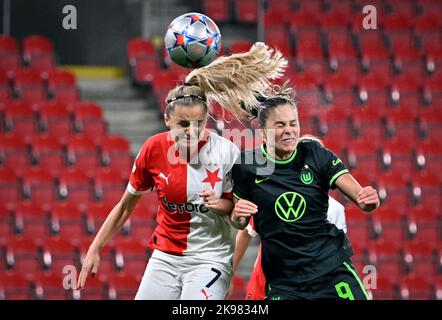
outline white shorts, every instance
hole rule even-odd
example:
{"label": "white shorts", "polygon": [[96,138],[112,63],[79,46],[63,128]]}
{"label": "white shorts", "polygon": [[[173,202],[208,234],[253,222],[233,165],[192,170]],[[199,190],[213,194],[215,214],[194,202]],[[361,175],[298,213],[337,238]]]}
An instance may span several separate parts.
{"label": "white shorts", "polygon": [[201,261],[189,256],[178,256],[165,253],[155,249],[147,266],[137,293],[134,300],[224,300],[230,285],[232,273],[231,267],[225,266],[219,263],[208,261]]}

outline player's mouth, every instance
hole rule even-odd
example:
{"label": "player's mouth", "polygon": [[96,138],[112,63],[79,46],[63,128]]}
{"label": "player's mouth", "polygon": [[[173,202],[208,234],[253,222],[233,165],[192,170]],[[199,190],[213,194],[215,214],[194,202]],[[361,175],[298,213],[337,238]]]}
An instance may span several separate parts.
{"label": "player's mouth", "polygon": [[286,144],[290,144],[294,142],[295,142],[295,138],[284,138],[286,139],[282,139],[282,143]]}

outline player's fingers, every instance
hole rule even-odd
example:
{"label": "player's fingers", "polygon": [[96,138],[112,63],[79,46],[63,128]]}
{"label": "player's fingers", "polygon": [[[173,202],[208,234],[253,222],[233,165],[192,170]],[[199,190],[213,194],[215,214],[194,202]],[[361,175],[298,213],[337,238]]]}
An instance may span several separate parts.
{"label": "player's fingers", "polygon": [[241,206],[244,205],[255,207],[257,207],[257,205],[250,201],[246,200],[239,200],[237,204]]}
{"label": "player's fingers", "polygon": [[364,201],[369,198],[372,197],[376,197],[377,195],[377,194],[376,190],[372,189],[370,190],[368,190],[361,194],[357,199],[359,201]]}
{"label": "player's fingers", "polygon": [[79,290],[83,289],[85,284],[88,273],[88,271],[84,269],[81,270],[77,285],[77,290]]}
{"label": "player's fingers", "polygon": [[94,264],[92,268],[91,273],[91,274],[93,278],[98,271],[98,269],[100,262],[98,259]]}
{"label": "player's fingers", "polygon": [[238,207],[239,210],[246,210],[256,212],[258,210],[257,206],[253,206],[248,204],[244,204]]}

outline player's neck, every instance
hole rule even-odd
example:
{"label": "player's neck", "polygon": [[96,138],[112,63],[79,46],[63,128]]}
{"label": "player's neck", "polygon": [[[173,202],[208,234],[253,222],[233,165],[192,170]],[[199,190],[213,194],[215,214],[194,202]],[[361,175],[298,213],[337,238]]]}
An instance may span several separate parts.
{"label": "player's neck", "polygon": [[275,150],[275,148],[267,146],[266,145],[266,150],[268,154],[269,155],[273,158],[277,160],[286,160],[290,158],[293,153],[293,151],[289,153],[279,151]]}

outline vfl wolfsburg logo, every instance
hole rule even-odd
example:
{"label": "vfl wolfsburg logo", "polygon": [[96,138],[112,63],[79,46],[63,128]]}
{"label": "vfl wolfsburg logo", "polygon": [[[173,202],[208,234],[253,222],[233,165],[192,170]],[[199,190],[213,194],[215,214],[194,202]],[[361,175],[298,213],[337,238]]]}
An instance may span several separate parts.
{"label": "vfl wolfsburg logo", "polygon": [[280,195],[277,199],[275,203],[275,211],[280,219],[286,222],[293,222],[298,220],[304,215],[306,208],[306,202],[303,196],[295,192],[287,192]]}
{"label": "vfl wolfsburg logo", "polygon": [[302,172],[300,177],[301,181],[305,184],[311,184],[313,181],[313,173],[310,171],[305,171],[303,172]]}

